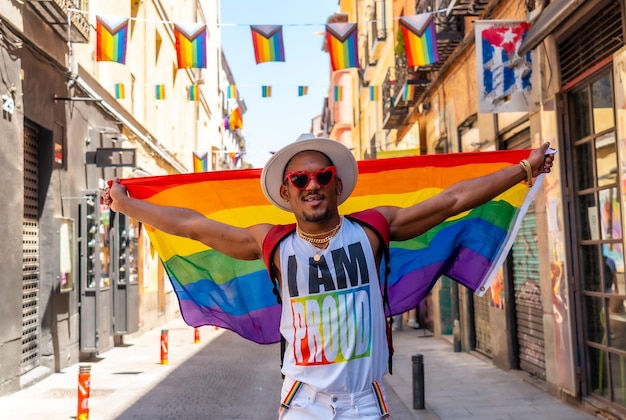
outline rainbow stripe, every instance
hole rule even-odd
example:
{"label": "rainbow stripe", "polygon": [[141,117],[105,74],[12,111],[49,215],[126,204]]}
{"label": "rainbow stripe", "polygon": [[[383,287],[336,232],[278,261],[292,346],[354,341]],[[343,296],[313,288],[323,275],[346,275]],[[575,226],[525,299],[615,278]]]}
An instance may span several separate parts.
{"label": "rainbow stripe", "polygon": [[97,37],[96,56],[97,61],[110,61],[125,64],[127,46],[128,30],[128,26],[129,18],[110,17],[96,16],[96,33]]}
{"label": "rainbow stripe", "polygon": [[241,112],[239,108],[235,108],[229,115],[228,120],[228,129],[232,131],[233,131],[238,128],[243,129],[242,116]]}
{"label": "rainbow stripe", "polygon": [[379,86],[370,86],[370,101],[378,101],[379,99],[379,90],[380,90]]}
{"label": "rainbow stripe", "polygon": [[174,27],[178,68],[206,68],[207,63],[206,52],[207,45],[206,24],[192,23],[187,25],[175,24]]}
{"label": "rainbow stripe", "polygon": [[[530,190],[522,181],[488,203],[449,219],[419,237],[403,242],[392,242],[390,248],[389,296],[393,315],[415,308],[428,293],[441,275],[446,275],[482,295],[489,286],[507,255],[522,217],[540,184],[539,180]],[[166,234],[147,227],[150,238],[162,261],[179,299],[183,318],[190,326],[214,325],[229,329],[248,339],[260,343],[274,343],[280,340],[279,325],[280,311],[265,266],[261,260],[243,261],[230,258],[196,241]],[[519,162],[528,156],[528,150],[504,151],[416,156],[363,161],[359,162],[359,179],[353,194],[340,208],[342,215],[382,205],[406,207],[434,196],[452,184],[467,178],[487,174]],[[212,219],[242,227],[262,223],[286,224],[294,222],[293,215],[269,204],[260,188],[260,169],[237,170],[123,179],[123,183],[134,197],[155,203],[192,208]],[[219,197],[219,200],[204,200],[197,197]]]}
{"label": "rainbow stripe", "polygon": [[293,400],[302,386],[303,384],[302,382],[298,381],[294,381],[290,389],[283,400],[281,404],[282,407],[289,408]]}
{"label": "rainbow stripe", "polygon": [[343,100],[343,90],[342,86],[334,86],[333,89],[333,98],[335,102],[339,102]]}
{"label": "rainbow stripe", "polygon": [[419,15],[400,17],[400,23],[404,38],[408,66],[414,67],[417,66],[427,66],[439,61],[436,35],[435,22],[432,13],[417,14]]}
{"label": "rainbow stripe", "polygon": [[198,86],[196,85],[190,85],[188,88],[188,100],[191,101],[198,101]]}
{"label": "rainbow stripe", "polygon": [[409,101],[414,99],[415,89],[414,85],[408,84],[405,87],[403,94],[403,100],[405,101]]}
{"label": "rainbow stripe", "polygon": [[372,383],[372,389],[376,399],[379,409],[381,416],[381,418],[385,418],[389,417],[389,412],[382,390],[377,380]]}
{"label": "rainbow stripe", "polygon": [[266,98],[267,97],[271,97],[272,95],[272,87],[270,86],[262,86],[262,97]]}
{"label": "rainbow stripe", "polygon": [[232,99],[237,98],[237,92],[236,85],[229,85],[227,88],[227,98]]}
{"label": "rainbow stripe", "polygon": [[118,99],[124,99],[125,97],[125,93],[124,84],[120,83],[116,83],[118,84],[115,84],[115,98]]}
{"label": "rainbow stripe", "polygon": [[195,173],[200,172],[206,172],[208,169],[208,152],[204,152],[204,153],[194,151],[193,154],[193,168]]}
{"label": "rainbow stripe", "polygon": [[357,36],[358,36],[357,25],[350,23],[336,23],[332,24],[326,24],[326,38],[327,46],[330,57],[332,71],[355,67],[359,67]]}
{"label": "rainbow stripe", "polygon": [[250,26],[252,37],[256,63],[270,62],[274,61],[281,62],[285,62],[285,54],[283,42],[282,25],[252,25]]}
{"label": "rainbow stripe", "polygon": [[304,96],[308,94],[308,86],[298,86],[298,96]]}
{"label": "rainbow stripe", "polygon": [[157,100],[164,100],[165,98],[165,85],[163,84],[159,84],[155,85],[155,95]]}

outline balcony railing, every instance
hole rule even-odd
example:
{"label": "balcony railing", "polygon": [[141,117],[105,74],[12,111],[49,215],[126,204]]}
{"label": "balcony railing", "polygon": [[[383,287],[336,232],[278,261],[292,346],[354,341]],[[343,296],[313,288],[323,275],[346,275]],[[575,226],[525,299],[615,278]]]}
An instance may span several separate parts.
{"label": "balcony railing", "polygon": [[[406,55],[402,54],[397,56],[394,68],[389,70],[382,87],[384,125],[386,129],[391,128],[395,128],[403,122],[408,113],[410,107],[416,106],[430,84],[430,72],[420,67],[408,67]],[[404,94],[408,86],[412,87],[413,95],[409,97]]]}
{"label": "balcony railing", "polygon": [[492,0],[417,0],[415,8],[417,14],[428,12],[439,11],[441,15],[446,14],[456,16],[478,16],[487,6]]}
{"label": "balcony railing", "polygon": [[[81,43],[85,43],[89,41],[90,33],[90,28],[88,20],[84,13],[69,10],[88,11],[88,0],[29,0],[30,4],[37,13],[58,34],[66,41]],[[70,23],[68,27],[68,15]]]}

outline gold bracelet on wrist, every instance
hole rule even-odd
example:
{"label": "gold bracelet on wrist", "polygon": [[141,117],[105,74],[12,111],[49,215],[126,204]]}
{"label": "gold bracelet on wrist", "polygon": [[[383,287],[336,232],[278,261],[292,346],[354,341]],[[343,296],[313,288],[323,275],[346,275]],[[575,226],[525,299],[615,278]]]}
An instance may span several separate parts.
{"label": "gold bracelet on wrist", "polygon": [[533,183],[532,168],[528,160],[524,159],[519,162],[519,163],[524,171],[526,172],[526,182],[529,188],[532,187]]}

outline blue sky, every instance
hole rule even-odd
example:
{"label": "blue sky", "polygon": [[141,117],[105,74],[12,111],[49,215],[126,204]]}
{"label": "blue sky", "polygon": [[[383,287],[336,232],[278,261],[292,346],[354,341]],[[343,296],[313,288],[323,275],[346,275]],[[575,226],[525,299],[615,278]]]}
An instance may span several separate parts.
{"label": "blue sky", "polygon": [[[247,161],[258,167],[262,167],[272,152],[293,141],[301,134],[310,130],[311,119],[322,113],[323,99],[327,96],[330,74],[330,65],[328,53],[322,51],[324,25],[329,17],[340,9],[337,0],[300,1],[296,0],[222,0],[221,4],[222,46],[237,85],[239,93],[246,103],[247,111],[243,117],[243,131],[247,144]],[[285,62],[276,62],[256,64],[249,25],[282,25],[285,50]],[[261,85],[272,85],[272,98],[262,98]],[[308,96],[297,97],[298,85],[309,85]]]}

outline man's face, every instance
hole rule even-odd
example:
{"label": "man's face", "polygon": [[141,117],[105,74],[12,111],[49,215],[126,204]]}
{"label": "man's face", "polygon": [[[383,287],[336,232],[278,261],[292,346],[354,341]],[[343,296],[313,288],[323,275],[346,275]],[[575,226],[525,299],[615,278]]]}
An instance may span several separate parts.
{"label": "man's face", "polygon": [[[342,185],[341,180],[336,178],[325,187],[321,186],[313,176],[306,187],[302,189],[297,188],[288,180],[281,185],[281,197],[288,202],[298,220],[302,219],[308,222],[322,222],[328,219],[332,216],[337,213],[338,201],[338,196],[341,191]],[[291,160],[286,169],[286,173],[291,172],[304,172],[312,174],[316,171],[326,169],[332,164],[324,154],[316,151],[304,151],[294,156]]]}

